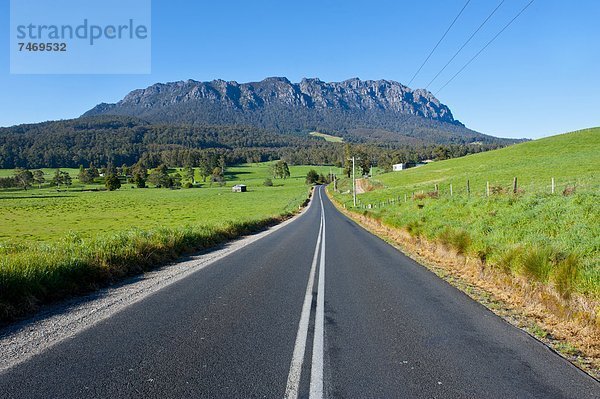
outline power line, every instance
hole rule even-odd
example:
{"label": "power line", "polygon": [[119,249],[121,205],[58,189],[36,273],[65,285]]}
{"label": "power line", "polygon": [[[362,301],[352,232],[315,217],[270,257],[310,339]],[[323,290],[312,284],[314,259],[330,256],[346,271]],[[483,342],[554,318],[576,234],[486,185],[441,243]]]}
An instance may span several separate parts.
{"label": "power line", "polygon": [[518,14],[503,27],[484,47],[477,53],[449,80],[435,93],[436,96],[441,91],[450,83],[469,65],[500,35],[535,1],[531,0],[525,7],[520,10]]}
{"label": "power line", "polygon": [[408,84],[408,86],[410,86],[412,82],[435,51],[439,45],[443,40],[463,12],[471,0],[467,0],[465,4],[445,32],[431,51],[427,57],[416,72],[415,73],[411,79]]}
{"label": "power line", "polygon": [[444,66],[425,87],[427,89],[449,65],[464,48],[495,13],[506,0],[502,0],[496,7],[471,35],[466,41],[451,58]]}

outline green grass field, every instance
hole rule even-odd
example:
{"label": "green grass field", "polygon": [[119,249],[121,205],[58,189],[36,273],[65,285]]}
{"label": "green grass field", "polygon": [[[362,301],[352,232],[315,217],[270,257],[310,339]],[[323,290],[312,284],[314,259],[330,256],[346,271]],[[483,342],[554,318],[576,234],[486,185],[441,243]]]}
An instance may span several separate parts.
{"label": "green grass field", "polygon": [[[374,190],[358,195],[360,203],[357,212],[367,213],[391,226],[407,229],[411,234],[444,243],[511,273],[527,276],[533,280],[553,286],[567,297],[573,291],[600,298],[600,127],[566,134],[524,143],[498,150],[435,163],[412,169],[380,175],[372,185]],[[335,193],[335,198],[352,208],[352,195]],[[519,193],[512,194],[513,177],[518,177]],[[340,192],[348,191],[351,181],[340,181]],[[551,180],[554,176],[556,186],[555,195],[551,194]],[[492,188],[490,197],[485,194],[487,181]],[[565,187],[574,187],[574,192],[563,195]],[[470,181],[471,195],[466,194],[466,180]],[[454,186],[450,197],[450,184]],[[436,183],[439,191],[434,193]]]}
{"label": "green grass field", "polygon": [[[151,188],[137,189],[126,183],[120,190],[109,192],[79,191],[81,187],[76,181],[70,189],[57,192],[55,188],[0,191],[0,224],[7,227],[0,230],[0,241],[39,241],[50,242],[60,240],[66,233],[75,233],[87,238],[103,234],[109,234],[132,228],[151,229],[199,224],[223,224],[229,222],[256,220],[294,211],[306,197],[307,188],[304,182],[306,174],[310,167],[291,167],[291,177],[284,180],[275,178],[273,187],[263,187],[263,182],[268,176],[268,164],[261,164],[257,166],[246,165],[230,167],[227,172],[227,187],[207,187],[175,190]],[[248,184],[248,193],[231,193],[231,186],[238,183]],[[85,185],[89,189],[95,185]]]}
{"label": "green grass field", "polygon": [[[127,184],[117,191],[81,191],[95,186],[89,185],[82,187],[75,181],[72,188],[58,192],[55,188],[0,191],[0,317],[0,321],[31,310],[39,303],[91,289],[127,275],[134,274],[175,258],[181,254],[210,247],[227,240],[274,223],[297,210],[306,200],[309,188],[305,183],[306,174],[311,168],[327,174],[328,167],[290,166],[291,177],[286,179],[273,179],[274,186],[268,188],[262,184],[269,176],[269,163],[228,167],[226,174],[227,182],[225,188],[219,186],[173,190],[161,188],[133,188]],[[248,185],[247,193],[231,193],[231,186],[239,183]],[[2,171],[3,175],[11,175],[13,171]]]}
{"label": "green grass field", "polygon": [[308,134],[312,135],[310,136],[320,137],[324,139],[329,142],[339,143],[343,143],[345,140],[341,137],[331,135],[323,133],[317,132],[312,132]]}

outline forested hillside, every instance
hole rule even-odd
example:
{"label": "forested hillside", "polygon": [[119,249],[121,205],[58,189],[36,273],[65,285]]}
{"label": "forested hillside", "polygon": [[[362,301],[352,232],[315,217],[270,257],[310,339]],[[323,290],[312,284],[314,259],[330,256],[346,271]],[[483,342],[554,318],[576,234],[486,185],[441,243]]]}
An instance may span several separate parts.
{"label": "forested hillside", "polygon": [[[345,160],[343,145],[327,142],[323,139],[305,134],[282,134],[255,127],[235,125],[178,125],[152,124],[136,118],[121,116],[96,116],[76,119],[0,128],[0,168],[77,167],[81,165],[132,165],[141,160],[148,167],[155,167],[161,164],[174,165],[196,165],[202,156],[224,156],[228,164],[265,161],[282,158],[291,164],[318,164],[341,165]],[[361,152],[365,161],[389,169],[394,162],[415,161],[430,158],[449,158],[498,147],[499,144],[446,145],[426,144],[419,141],[405,146],[384,144],[358,145],[357,150]]]}

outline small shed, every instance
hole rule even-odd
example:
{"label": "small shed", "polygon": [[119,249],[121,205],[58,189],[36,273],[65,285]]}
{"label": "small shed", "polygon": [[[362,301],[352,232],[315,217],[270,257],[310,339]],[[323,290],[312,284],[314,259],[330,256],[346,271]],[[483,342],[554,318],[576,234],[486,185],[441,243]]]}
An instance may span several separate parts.
{"label": "small shed", "polygon": [[243,184],[239,184],[232,187],[232,192],[246,192],[247,190],[247,186]]}
{"label": "small shed", "polygon": [[408,168],[408,164],[406,163],[401,163],[397,164],[393,164],[392,169],[393,167],[393,171],[400,171],[404,170]]}

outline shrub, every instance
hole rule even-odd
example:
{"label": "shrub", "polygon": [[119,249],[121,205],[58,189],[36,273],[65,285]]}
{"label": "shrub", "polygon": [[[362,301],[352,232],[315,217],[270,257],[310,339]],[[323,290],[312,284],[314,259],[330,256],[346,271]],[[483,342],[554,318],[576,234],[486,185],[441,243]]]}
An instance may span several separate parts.
{"label": "shrub", "polygon": [[547,282],[553,266],[552,259],[554,254],[550,248],[544,247],[536,247],[526,250],[521,259],[521,271],[527,276],[537,281],[543,282]]}
{"label": "shrub", "polygon": [[568,299],[572,292],[575,285],[579,270],[579,259],[575,254],[571,254],[559,262],[552,276],[555,288],[563,298]]}
{"label": "shrub", "polygon": [[267,187],[271,187],[273,186],[273,182],[272,181],[270,178],[266,178],[263,183],[263,185]]}
{"label": "shrub", "polygon": [[105,179],[105,184],[106,188],[110,191],[113,191],[118,189],[122,186],[121,185],[119,178],[114,174],[109,174]]}
{"label": "shrub", "polygon": [[313,169],[312,169],[307,173],[306,180],[306,184],[311,185],[317,183],[319,180],[319,175],[317,171]]}
{"label": "shrub", "polygon": [[421,224],[417,221],[411,221],[405,227],[407,231],[411,236],[416,237],[420,236],[422,233],[422,228]]}
{"label": "shrub", "polygon": [[490,185],[489,190],[491,195],[500,195],[505,193],[505,190],[502,186],[498,185]]}
{"label": "shrub", "polygon": [[464,254],[471,244],[471,238],[469,234],[464,230],[454,230],[450,228],[446,228],[438,235],[438,239],[444,244],[453,248],[457,251],[458,254]]}
{"label": "shrub", "polygon": [[188,183],[185,183],[183,187],[187,189],[193,188],[195,186],[190,182],[186,182]]}
{"label": "shrub", "polygon": [[506,250],[501,256],[496,265],[504,272],[509,273],[513,270],[517,269],[519,267],[521,260],[522,255],[523,257],[523,247],[517,246]]}
{"label": "shrub", "polygon": [[576,187],[574,186],[566,186],[562,193],[564,197],[565,196],[568,196],[573,195],[576,191]]}

